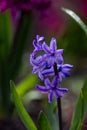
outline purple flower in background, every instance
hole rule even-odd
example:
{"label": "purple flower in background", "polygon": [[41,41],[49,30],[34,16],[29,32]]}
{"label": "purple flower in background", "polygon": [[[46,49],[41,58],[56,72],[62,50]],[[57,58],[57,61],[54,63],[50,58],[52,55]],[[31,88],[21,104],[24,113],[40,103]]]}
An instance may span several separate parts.
{"label": "purple flower in background", "polygon": [[31,0],[25,0],[27,1],[23,0],[19,1],[21,0],[0,0],[0,10],[2,11],[6,11],[8,9],[12,9],[21,10],[19,9],[29,10],[31,8],[30,1]]}
{"label": "purple flower in background", "polygon": [[63,63],[63,59],[62,55],[64,51],[63,49],[58,49],[57,51],[56,43],[56,39],[54,38],[53,37],[50,43],[50,47],[44,42],[42,46],[45,53],[46,53],[48,60],[48,62],[52,65],[54,65],[54,63],[61,64]]}
{"label": "purple flower in background", "polygon": [[30,1],[32,8],[42,11],[46,10],[47,9],[51,6],[51,0],[30,0]]}
{"label": "purple flower in background", "polygon": [[57,98],[63,97],[66,92],[67,94],[68,90],[67,88],[60,88],[60,82],[57,76],[55,76],[51,84],[50,80],[47,78],[47,80],[46,78],[44,82],[45,86],[42,86],[38,85],[37,84],[36,89],[42,93],[48,93],[48,102],[51,103],[54,97]]}
{"label": "purple flower in background", "polygon": [[2,11],[6,11],[7,9],[11,9],[22,10],[20,9],[24,10],[28,10],[32,9],[43,10],[48,9],[46,8],[50,7],[51,3],[51,0],[0,0],[0,10]]}

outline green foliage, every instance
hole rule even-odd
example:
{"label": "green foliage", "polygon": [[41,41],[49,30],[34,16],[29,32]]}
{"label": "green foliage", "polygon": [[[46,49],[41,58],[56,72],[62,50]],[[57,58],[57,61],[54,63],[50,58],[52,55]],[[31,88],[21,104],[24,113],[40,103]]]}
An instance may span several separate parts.
{"label": "green foliage", "polygon": [[3,14],[4,13],[0,13],[0,60],[3,59],[5,59],[5,56],[6,58],[9,52],[10,45],[12,38],[12,31],[11,18],[9,10],[8,12]]}
{"label": "green foliage", "polygon": [[77,14],[76,14],[71,10],[64,8],[62,8],[62,10],[74,19],[80,26],[86,34],[87,36],[87,27]]}
{"label": "green foliage", "polygon": [[66,53],[66,57],[69,58],[67,57],[71,58],[72,56],[73,61],[77,60],[78,57],[78,60],[87,57],[87,28],[86,24],[82,21],[80,17],[71,10],[64,8],[61,9],[73,19],[69,19],[68,23],[68,27],[66,28],[66,32],[64,33],[62,38],[61,38],[59,46],[60,48],[64,48],[64,49]]}
{"label": "green foliage", "polygon": [[16,78],[17,75],[20,68],[20,66],[22,62],[22,57],[26,49],[30,43],[29,43],[29,39],[31,35],[30,36],[31,32],[31,29],[32,25],[31,27],[32,21],[32,15],[31,11],[27,12],[23,11],[20,18],[18,28],[17,27],[16,32],[12,41],[12,46],[8,60],[9,65],[8,68],[9,74],[12,80]]}
{"label": "green foliage", "polygon": [[39,114],[38,121],[38,130],[51,130],[51,127],[47,118],[45,114],[41,111]]}
{"label": "green foliage", "polygon": [[10,11],[8,11],[4,13],[0,13],[0,103],[2,110],[6,112],[8,117],[10,102],[10,85],[9,83],[11,79],[14,80],[16,79],[19,71],[21,67],[22,60],[23,54],[24,54],[29,42],[28,36],[30,35],[29,33],[31,29],[32,18],[30,17],[32,16],[30,10],[29,12],[25,12],[23,11],[19,21],[18,22],[18,26],[16,26],[16,30],[14,34],[12,28],[12,26],[11,21],[12,23],[11,18]]}
{"label": "green foliage", "polygon": [[52,130],[57,130],[58,128],[58,123],[55,113],[56,107],[57,105],[56,98],[51,104],[47,103],[47,110],[46,108],[47,112],[46,110],[48,118],[50,122]]}
{"label": "green foliage", "polygon": [[83,86],[82,90],[81,90],[79,98],[77,102],[74,114],[71,126],[70,130],[81,130],[83,122],[84,119],[87,113],[87,79]]}
{"label": "green foliage", "polygon": [[7,59],[8,57],[11,44],[12,36],[13,35],[12,31],[11,16],[10,12],[8,11],[5,13],[1,13],[0,11],[0,112],[1,110],[0,114],[1,112],[0,117],[2,113],[3,110],[4,115],[5,117],[7,112],[8,114],[8,111],[10,103],[9,100],[10,102],[10,87],[8,77],[8,71],[7,73],[8,69]]}
{"label": "green foliage", "polygon": [[27,76],[23,81],[20,82],[22,83],[18,84],[16,89],[19,95],[22,96],[26,93],[28,92],[26,91],[28,91],[34,86],[38,83],[36,82],[39,82],[37,77],[33,75],[31,75]]}
{"label": "green foliage", "polygon": [[12,80],[10,83],[11,87],[13,100],[18,113],[22,121],[27,129],[28,130],[37,130],[36,126],[35,125],[31,118],[25,109],[22,103],[18,94],[16,90],[15,85]]}

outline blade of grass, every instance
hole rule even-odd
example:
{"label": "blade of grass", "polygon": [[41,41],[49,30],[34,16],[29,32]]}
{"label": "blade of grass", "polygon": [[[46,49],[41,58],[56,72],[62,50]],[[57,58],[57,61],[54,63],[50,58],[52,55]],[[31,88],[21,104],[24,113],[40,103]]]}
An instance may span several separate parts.
{"label": "blade of grass", "polygon": [[38,119],[38,130],[51,130],[51,127],[49,122],[45,114],[41,111],[39,114]]}
{"label": "blade of grass", "polygon": [[10,81],[10,82],[12,93],[13,100],[16,108],[19,116],[27,129],[28,130],[37,130],[37,129],[33,121],[25,109],[22,103],[18,94],[16,90],[15,85],[13,81]]}
{"label": "blade of grass", "polygon": [[82,130],[82,126],[84,119],[87,114],[87,80],[84,84],[82,89],[81,90],[80,95],[77,102],[74,114],[71,126],[70,130]]}
{"label": "blade of grass", "polygon": [[79,25],[83,30],[87,36],[87,26],[85,24],[78,15],[73,12],[72,10],[62,7],[62,10],[67,14],[73,18]]}
{"label": "blade of grass", "polygon": [[30,75],[26,77],[22,82],[17,85],[16,89],[20,97],[21,96],[22,96],[26,93],[33,87],[37,84],[38,80],[38,78],[37,77],[33,75]]}

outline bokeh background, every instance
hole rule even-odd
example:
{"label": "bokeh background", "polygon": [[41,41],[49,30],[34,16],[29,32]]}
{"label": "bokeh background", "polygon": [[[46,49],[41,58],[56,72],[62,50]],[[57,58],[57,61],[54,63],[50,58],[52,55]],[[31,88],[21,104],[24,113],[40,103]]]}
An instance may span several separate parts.
{"label": "bokeh background", "polygon": [[[78,96],[83,85],[85,80],[87,79],[87,36],[85,33],[75,21],[69,16],[64,12],[61,9],[62,7],[70,9],[76,13],[84,22],[86,25],[87,23],[87,0],[51,0],[51,3],[45,11],[41,10],[40,8],[31,10],[26,13],[26,11],[22,12],[18,11],[15,13],[10,10],[4,12],[0,12],[0,105],[0,120],[0,124],[1,130],[7,130],[7,126],[10,130],[11,129],[9,125],[11,124],[9,120],[5,129],[2,124],[6,123],[6,119],[4,123],[3,122],[3,117],[4,119],[8,117],[8,115],[11,115],[11,121],[15,119],[15,121],[14,125],[18,123],[17,127],[22,129],[25,130],[24,126],[21,123],[18,118],[17,114],[13,113],[12,115],[14,106],[13,105],[10,101],[10,90],[9,83],[11,79],[15,82],[18,91],[23,100],[22,100],[27,110],[37,125],[37,119],[38,113],[42,110],[46,112],[51,123],[52,124],[52,128],[56,130],[57,123],[56,118],[57,120],[57,114],[56,103],[52,104],[48,104],[47,101],[47,96],[45,96],[39,93],[35,90],[35,84],[40,83],[40,80],[34,75],[32,75],[32,67],[30,64],[29,57],[33,50],[33,46],[32,42],[36,35],[44,36],[49,46],[50,42],[50,41],[53,36],[57,39],[58,46],[57,46],[60,50],[60,48],[64,49],[64,55],[63,53],[65,63],[68,63],[74,65],[74,67],[69,78],[65,79],[63,79],[62,86],[62,87],[66,87],[69,88],[69,93],[65,95],[62,99],[63,122],[64,126],[64,130],[68,130],[70,125],[72,116]],[[51,116],[51,111],[54,107],[56,109],[54,110],[56,114],[52,115]],[[52,123],[53,119],[56,123]],[[4,106],[4,110],[2,109],[3,107],[1,106]],[[45,6],[44,4],[41,8]],[[22,13],[22,18],[21,16]],[[6,98],[9,97],[8,99]]]}

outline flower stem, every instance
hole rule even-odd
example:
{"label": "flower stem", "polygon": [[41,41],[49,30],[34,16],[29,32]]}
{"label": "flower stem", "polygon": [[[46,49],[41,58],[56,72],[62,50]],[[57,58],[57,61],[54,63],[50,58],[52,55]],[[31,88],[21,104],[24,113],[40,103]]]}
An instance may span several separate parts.
{"label": "flower stem", "polygon": [[62,125],[62,116],[61,103],[61,98],[58,98],[57,101],[58,108],[58,112],[59,124],[59,130],[63,130]]}
{"label": "flower stem", "polygon": [[[58,98],[57,100],[58,112],[59,125],[59,130],[63,130],[62,125],[62,116],[61,103],[61,98]],[[54,63],[54,68],[55,76],[59,74],[58,73],[57,65],[58,64]]]}

